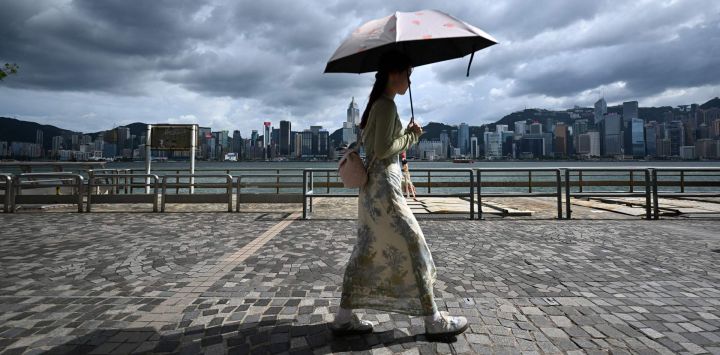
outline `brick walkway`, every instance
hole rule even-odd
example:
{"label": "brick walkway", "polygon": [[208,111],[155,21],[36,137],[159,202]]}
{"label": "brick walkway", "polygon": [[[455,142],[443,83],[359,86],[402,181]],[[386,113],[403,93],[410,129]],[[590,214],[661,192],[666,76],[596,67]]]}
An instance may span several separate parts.
{"label": "brick walkway", "polygon": [[335,340],[326,326],[338,307],[343,270],[355,240],[355,220],[348,219],[295,220],[297,213],[57,213],[0,214],[0,353],[79,352],[106,353],[157,352],[199,353],[250,352],[328,353],[350,351],[381,353],[520,353],[720,353],[720,253],[720,220],[549,220],[491,219],[480,221],[424,218],[420,221],[438,267],[437,300],[441,310],[468,317],[472,327],[452,344],[426,342],[421,318],[364,310],[360,314],[377,325],[372,335]]}

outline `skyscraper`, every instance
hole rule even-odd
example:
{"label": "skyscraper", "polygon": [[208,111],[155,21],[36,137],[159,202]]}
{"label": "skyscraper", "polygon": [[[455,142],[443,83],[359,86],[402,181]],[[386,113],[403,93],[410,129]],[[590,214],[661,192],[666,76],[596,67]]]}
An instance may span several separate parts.
{"label": "skyscraper", "polygon": [[555,125],[554,134],[554,147],[556,156],[558,155],[564,157],[568,155],[568,137],[569,135],[568,130],[568,126],[562,122],[560,122]]}
{"label": "skyscraper", "polygon": [[594,106],[594,123],[596,124],[603,120],[603,116],[607,113],[607,104],[603,97],[601,99],[596,102]]}
{"label": "skyscraper", "polygon": [[360,115],[358,106],[353,97],[349,106],[347,110],[347,118],[346,122],[352,123],[355,125],[359,125],[360,123]]}
{"label": "skyscraper", "polygon": [[638,118],[632,118],[631,121],[632,150],[632,155],[638,157],[643,157],[646,155],[645,134],[645,125],[643,120]]}
{"label": "skyscraper", "polygon": [[631,119],[635,118],[639,118],[639,114],[638,103],[637,101],[629,101],[627,102],[623,102],[623,119],[627,121],[631,121]]}
{"label": "skyscraper", "polygon": [[604,129],[604,136],[603,136],[605,152],[603,154],[606,156],[614,156],[622,153],[622,125],[620,116],[615,113],[605,114],[603,121]]}
{"label": "skyscraper", "polygon": [[470,141],[470,134],[469,127],[466,123],[462,123],[459,125],[458,138],[458,146],[462,155],[467,155],[469,151]]}
{"label": "skyscraper", "polygon": [[527,128],[526,121],[516,121],[514,124],[515,129],[514,130],[516,134],[518,134],[522,135],[526,133]]}
{"label": "skyscraper", "polygon": [[291,149],[290,143],[291,125],[291,121],[281,120],[280,123],[280,139],[279,137],[280,155],[283,156],[289,156]]}

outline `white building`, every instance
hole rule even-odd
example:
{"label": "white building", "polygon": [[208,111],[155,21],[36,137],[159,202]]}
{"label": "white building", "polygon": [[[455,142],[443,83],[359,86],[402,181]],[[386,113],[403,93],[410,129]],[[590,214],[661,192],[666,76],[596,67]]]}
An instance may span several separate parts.
{"label": "white building", "polygon": [[680,158],[684,160],[691,160],[696,158],[695,153],[695,146],[681,146],[680,149]]}

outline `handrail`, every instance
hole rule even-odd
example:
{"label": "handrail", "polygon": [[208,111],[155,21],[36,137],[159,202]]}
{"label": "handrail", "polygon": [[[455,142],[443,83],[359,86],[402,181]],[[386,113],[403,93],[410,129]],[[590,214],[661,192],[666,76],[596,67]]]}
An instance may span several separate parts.
{"label": "handrail", "polygon": [[[561,169],[557,168],[475,168],[476,183],[477,187],[478,215],[479,220],[483,218],[482,205],[482,199],[483,195],[487,197],[499,197],[503,198],[520,197],[555,197],[557,202],[557,218],[562,219]],[[499,192],[482,193],[483,184],[482,175],[487,172],[491,173],[496,172],[516,172],[518,173],[527,172],[527,185],[520,185],[520,187],[524,186],[528,187],[528,193],[497,193]],[[551,186],[551,182],[542,183],[544,184],[533,183],[532,176],[532,172],[551,172],[555,174],[554,192],[532,192],[532,186]]]}
{"label": "handrail", "polygon": [[[159,184],[159,176],[152,174],[113,174],[112,177],[121,177],[125,178],[130,177],[131,179],[135,177],[144,178],[148,178],[152,180],[153,195],[143,194],[137,195],[133,194],[119,195],[110,195],[106,196],[100,195],[96,195],[95,198],[101,200],[101,203],[145,203],[149,202],[153,204],[153,212],[158,212]],[[91,212],[91,208],[93,197],[92,188],[96,186],[107,186],[116,187],[121,184],[119,181],[111,183],[99,184],[95,184],[95,180],[106,179],[108,176],[100,175],[101,176],[93,175],[88,179],[87,202],[86,212]],[[127,184],[127,180],[126,178],[125,184]]]}
{"label": "handrail", "polygon": [[[716,172],[720,173],[720,168],[706,167],[689,168],[667,167],[649,168],[652,176],[652,187],[653,211],[653,219],[659,219],[659,210],[660,208],[659,197],[663,196],[672,197],[720,197],[720,192],[685,192],[685,188],[688,183],[685,179],[687,175],[684,173],[689,172]],[[658,172],[680,172],[679,180],[676,184],[674,181],[664,181],[662,185],[665,186],[676,186],[680,187],[680,192],[669,192],[659,191],[658,187],[660,183],[658,179]],[[716,176],[720,179],[720,175],[688,175],[691,176]],[[716,183],[709,186],[720,186],[720,180]],[[707,183],[703,183],[701,186],[708,186]]]}
{"label": "handrail", "polygon": [[[228,212],[232,212],[232,201],[233,177],[228,174],[172,174],[162,176],[162,189],[161,212],[165,212],[165,206],[168,201],[175,203],[227,203],[228,207]],[[168,178],[175,178],[179,180],[181,178],[189,178],[190,180],[187,184],[178,182],[170,186],[202,187],[207,186],[216,188],[225,186],[226,190],[226,194],[204,194],[196,193],[185,195],[178,194],[170,196],[167,194]],[[226,179],[225,185],[219,186],[216,184],[199,183],[194,180],[197,178],[219,178],[222,177]],[[224,200],[219,198],[224,196]]]}
{"label": "handrail", "polygon": [[[22,178],[29,178],[37,177],[50,178],[56,178],[55,181],[63,181],[72,178],[75,180],[74,191],[77,195],[75,203],[78,205],[78,212],[83,212],[83,194],[84,178],[78,174],[60,172],[58,173],[24,173],[14,176],[14,186],[15,192],[13,193],[12,210],[14,212],[16,211],[18,202],[22,203],[26,201],[30,203],[66,203],[75,199],[74,197],[70,198],[65,198],[70,196],[42,195],[22,195]],[[63,186],[61,184],[53,186]]]}
{"label": "handrail", "polygon": [[[428,183],[428,193],[415,192],[417,197],[467,197],[470,201],[470,206],[469,211],[470,219],[475,219],[475,198],[474,169],[470,168],[415,168],[411,172],[427,172],[429,180],[432,172],[445,172],[468,173],[468,178],[467,183],[456,187],[469,187],[469,193],[431,193],[430,186]],[[302,198],[303,204],[303,219],[308,219],[308,212],[312,214],[313,208],[313,197],[357,197],[359,193],[337,193],[335,194],[329,193],[329,182],[326,193],[315,193],[314,173],[333,172],[337,172],[337,168],[307,168],[303,170],[303,194]],[[463,177],[460,175],[448,176],[447,177]]]}
{"label": "handrail", "polygon": [[13,193],[12,175],[6,174],[0,174],[0,178],[4,181],[4,191],[5,191],[4,195],[3,212],[8,214],[10,211],[11,200]]}
{"label": "handrail", "polygon": [[[565,187],[566,219],[571,219],[571,203],[570,201],[572,197],[645,197],[645,219],[651,219],[652,197],[651,186],[652,182],[649,169],[645,168],[635,168],[631,167],[621,168],[586,168],[580,167],[578,168],[564,168],[565,172]],[[601,192],[582,192],[583,183],[584,185],[582,171],[595,171],[606,172],[610,171],[625,172],[629,173],[629,179],[628,184],[629,188],[628,192],[617,191]],[[634,192],[634,186],[635,182],[633,172],[642,172],[644,176],[644,180],[645,192]],[[578,172],[578,192],[572,192],[571,187],[571,174],[573,171]],[[617,185],[606,185],[605,186],[619,186]],[[592,176],[599,176],[597,175],[589,175]]]}

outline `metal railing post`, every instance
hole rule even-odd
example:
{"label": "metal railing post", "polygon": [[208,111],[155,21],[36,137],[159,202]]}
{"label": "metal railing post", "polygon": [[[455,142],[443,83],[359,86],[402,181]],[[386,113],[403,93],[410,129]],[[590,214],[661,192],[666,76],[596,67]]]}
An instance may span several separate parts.
{"label": "metal railing post", "polygon": [[557,168],[556,173],[556,191],[557,207],[558,219],[562,219],[562,189],[561,174],[561,170]]}
{"label": "metal railing post", "polygon": [[532,193],[532,172],[530,169],[528,172],[528,193]]}
{"label": "metal railing post", "polygon": [[226,179],[226,192],[228,199],[228,211],[226,212],[232,212],[232,176],[228,174],[228,175]]}
{"label": "metal railing post", "polygon": [[76,178],[77,194],[77,198],[78,212],[81,213],[83,212],[83,193],[84,179],[81,175],[77,175]]}
{"label": "metal railing post", "polygon": [[645,180],[645,199],[646,215],[646,219],[649,220],[651,219],[651,194],[650,177],[650,173],[649,169],[644,170]]}
{"label": "metal railing post", "polygon": [[302,202],[303,206],[302,211],[302,218],[303,220],[307,219],[307,171],[303,169],[302,183],[303,187],[302,192]]}
{"label": "metal railing post", "polygon": [[565,168],[565,187],[566,219],[571,219],[571,205],[570,201],[571,197],[571,193],[570,188],[571,190],[570,177],[570,169]]}
{"label": "metal railing post", "polygon": [[313,193],[309,198],[309,210],[312,214],[313,210],[313,203],[314,185],[314,171],[311,170],[310,173],[310,190],[313,191]]}
{"label": "metal railing post", "polygon": [[470,219],[474,221],[475,213],[474,208],[475,200],[474,195],[475,197],[474,184],[474,177],[473,170],[471,169],[469,170],[469,174],[470,180],[469,178],[470,192]]}
{"label": "metal railing post", "polygon": [[152,177],[153,183],[154,198],[153,199],[153,212],[158,212],[158,204],[159,192],[158,185],[159,179],[157,175],[153,175]]}
{"label": "metal railing post", "polygon": [[280,186],[280,170],[276,170],[276,194],[279,194]]}
{"label": "metal railing post", "polygon": [[654,219],[659,219],[659,208],[658,187],[658,182],[657,171],[656,169],[652,169],[652,182],[653,186],[652,187],[653,203],[654,215]]}
{"label": "metal railing post", "polygon": [[326,180],[326,193],[330,194],[330,171],[327,171]]}
{"label": "metal railing post", "polygon": [[179,194],[179,181],[180,177],[178,176],[177,175],[179,175],[179,170],[176,170],[176,190],[176,194]]}
{"label": "metal railing post", "polygon": [[431,190],[430,183],[431,185],[431,172],[429,169],[427,172],[427,193],[430,194]]}
{"label": "metal railing post", "polygon": [[236,194],[236,212],[240,212],[240,206],[241,196],[240,198],[241,193],[242,175],[238,175],[237,189]]}
{"label": "metal railing post", "polygon": [[579,170],[578,173],[578,182],[579,192],[582,193],[583,191],[583,177],[582,170]]}
{"label": "metal railing post", "polygon": [[164,175],[162,181],[162,190],[161,207],[160,211],[163,212],[165,212],[165,208],[167,191],[167,175]]}
{"label": "metal railing post", "polygon": [[680,187],[681,191],[679,192],[684,193],[685,191],[685,179],[684,170],[681,170],[680,173]]}
{"label": "metal railing post", "polygon": [[479,219],[483,219],[482,210],[482,196],[481,189],[482,185],[481,176],[481,170],[477,168],[476,172],[477,178],[477,191],[478,209],[478,213]]}
{"label": "metal railing post", "polygon": [[629,173],[629,192],[632,193],[634,192],[634,174],[633,170],[630,170]]}
{"label": "metal railing post", "polygon": [[87,203],[86,211],[91,213],[91,208],[93,187],[94,177],[92,171],[90,171],[89,174],[88,184],[87,199],[86,203]]}

